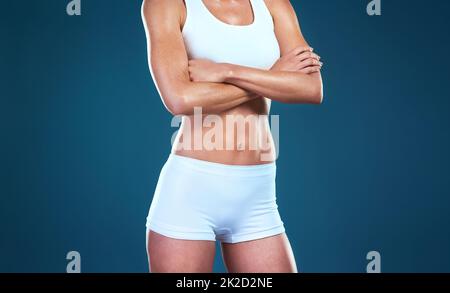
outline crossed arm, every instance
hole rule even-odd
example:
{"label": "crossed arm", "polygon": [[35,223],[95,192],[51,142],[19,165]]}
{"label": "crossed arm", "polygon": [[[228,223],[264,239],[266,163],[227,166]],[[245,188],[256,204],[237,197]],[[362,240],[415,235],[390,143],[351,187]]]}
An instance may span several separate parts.
{"label": "crossed arm", "polygon": [[263,96],[278,101],[288,103],[322,103],[322,82],[320,72],[322,64],[318,55],[313,52],[302,36],[295,12],[288,0],[266,0],[275,22],[275,31],[281,50],[281,57],[270,70],[264,70],[230,64],[216,63],[206,60],[189,60],[186,52],[181,31],[183,1],[172,1],[144,0],[142,13],[147,35],[149,59],[149,66],[161,97],[167,109],[174,115],[189,115],[193,113],[194,107],[202,107],[204,113],[220,113],[244,103]]}

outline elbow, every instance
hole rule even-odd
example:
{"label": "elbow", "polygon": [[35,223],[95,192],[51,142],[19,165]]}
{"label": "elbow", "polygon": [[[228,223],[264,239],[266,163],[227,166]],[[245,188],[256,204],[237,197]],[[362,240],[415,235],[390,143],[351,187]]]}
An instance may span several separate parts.
{"label": "elbow", "polygon": [[188,102],[189,100],[187,96],[184,92],[177,92],[175,93],[171,93],[170,96],[163,97],[164,103],[166,108],[173,116],[188,115],[192,114],[192,107],[190,107]]}
{"label": "elbow", "polygon": [[300,91],[291,93],[289,96],[283,99],[280,99],[280,101],[286,103],[291,104],[308,104],[319,105],[323,103],[323,91],[322,86],[314,86],[305,91],[305,88],[300,89],[298,90]]}
{"label": "elbow", "polygon": [[296,90],[291,92],[291,94],[285,99],[281,100],[282,102],[298,104],[310,104],[319,105],[323,103],[323,87],[322,82],[317,82],[313,81],[308,84],[308,86],[303,85]]}
{"label": "elbow", "polygon": [[311,83],[309,89],[305,92],[304,90],[301,98],[299,98],[300,102],[304,103],[309,104],[319,105],[323,103],[323,86],[321,82],[315,82]]}
{"label": "elbow", "polygon": [[322,83],[320,83],[316,85],[315,84],[311,92],[310,99],[310,103],[313,104],[319,105],[323,103],[323,87]]}
{"label": "elbow", "polygon": [[186,116],[194,114],[197,100],[195,91],[189,83],[179,83],[177,84],[173,83],[169,91],[162,92],[162,99],[164,104],[166,108],[172,115],[177,116]]}
{"label": "elbow", "polygon": [[165,102],[165,106],[168,111],[174,116],[185,115],[187,114],[187,108],[184,101],[183,102],[183,98],[179,97],[176,100],[176,101]]}
{"label": "elbow", "polygon": [[184,109],[184,107],[181,102],[177,101],[179,102],[165,103],[165,106],[169,113],[173,115],[174,116],[183,115]]}

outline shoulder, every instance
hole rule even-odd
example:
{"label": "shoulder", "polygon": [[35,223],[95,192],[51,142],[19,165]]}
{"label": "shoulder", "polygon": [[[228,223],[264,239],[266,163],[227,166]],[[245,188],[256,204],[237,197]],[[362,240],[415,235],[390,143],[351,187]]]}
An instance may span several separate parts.
{"label": "shoulder", "polygon": [[181,10],[184,6],[184,0],[169,0],[171,1],[163,0],[143,0],[142,7],[143,12],[150,13],[155,13],[159,12],[161,13],[170,12],[174,13],[182,11]]}
{"label": "shoulder", "polygon": [[295,12],[290,0],[263,0],[274,18],[277,17],[285,17]]}
{"label": "shoulder", "polygon": [[147,23],[154,24],[164,25],[164,23],[178,21],[181,23],[183,17],[184,11],[184,0],[169,0],[171,1],[163,0],[143,0],[141,12],[142,12],[142,16]]}

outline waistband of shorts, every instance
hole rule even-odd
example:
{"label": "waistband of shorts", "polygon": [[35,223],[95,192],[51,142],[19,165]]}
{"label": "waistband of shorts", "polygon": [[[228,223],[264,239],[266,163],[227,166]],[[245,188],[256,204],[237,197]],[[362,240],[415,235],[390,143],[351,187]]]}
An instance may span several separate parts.
{"label": "waistband of shorts", "polygon": [[171,163],[180,164],[190,169],[206,173],[215,174],[223,176],[249,176],[251,177],[256,176],[260,176],[275,175],[276,171],[276,163],[272,162],[264,164],[250,165],[231,165],[207,161],[192,158],[178,155],[171,153],[168,158],[167,163]]}

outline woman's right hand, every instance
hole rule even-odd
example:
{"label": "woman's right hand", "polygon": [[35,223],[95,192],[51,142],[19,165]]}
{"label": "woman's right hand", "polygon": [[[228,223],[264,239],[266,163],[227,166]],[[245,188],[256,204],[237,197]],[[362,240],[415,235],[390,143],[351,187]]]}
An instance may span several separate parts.
{"label": "woman's right hand", "polygon": [[272,66],[271,70],[278,71],[291,71],[302,72],[306,74],[309,74],[317,72],[321,70],[323,64],[320,60],[320,56],[313,52],[313,48],[309,47],[301,46],[303,47],[297,47],[287,54],[278,59],[276,63]]}

